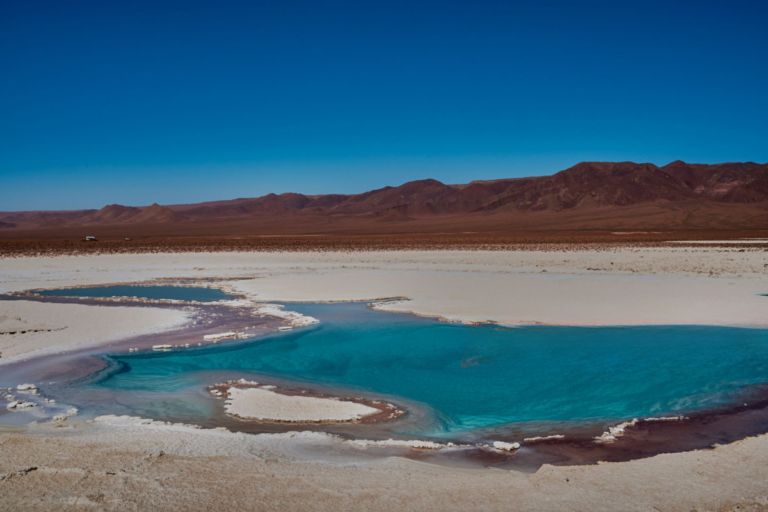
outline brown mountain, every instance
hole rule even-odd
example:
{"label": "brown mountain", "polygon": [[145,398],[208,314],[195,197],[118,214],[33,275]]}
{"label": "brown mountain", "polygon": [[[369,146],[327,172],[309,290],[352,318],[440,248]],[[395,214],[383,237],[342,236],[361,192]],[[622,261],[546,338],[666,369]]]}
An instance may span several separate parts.
{"label": "brown mountain", "polygon": [[309,196],[292,193],[279,195],[271,194],[259,198],[222,201],[197,208],[190,205],[172,206],[192,217],[228,217],[246,215],[284,216],[304,213],[325,214],[373,214],[392,209],[406,215],[432,215],[469,213],[502,209],[523,211],[562,210],[600,206],[624,206],[645,203],[674,202],[703,198],[718,202],[749,203],[768,201],[765,191],[765,167],[754,163],[719,164],[715,165],[687,164],[679,161],[660,168],[652,164],[584,162],[551,176],[491,181],[478,181],[465,185],[446,185],[435,180],[422,180],[354,195]]}
{"label": "brown mountain", "polygon": [[550,176],[472,182],[464,185],[447,185],[432,179],[421,180],[353,195],[334,194],[313,196],[294,193],[185,205],[137,207],[110,205],[97,211],[0,213],[0,222],[17,224],[17,228],[3,229],[4,238],[13,232],[41,230],[57,235],[80,233],[76,226],[99,226],[106,232],[123,233],[122,225],[132,225],[131,231],[166,235],[183,234],[271,234],[401,232],[453,232],[463,230],[574,229],[634,229],[643,228],[676,229],[764,229],[768,224],[768,164],[747,163],[693,164],[676,161],[664,166],[626,162],[583,162]]}
{"label": "brown mountain", "polygon": [[141,208],[123,206],[121,205],[114,204],[106,206],[92,214],[87,220],[89,223],[98,224],[107,224],[118,223],[128,221],[137,215],[141,212]]}
{"label": "brown mountain", "polygon": [[85,219],[85,224],[93,224],[97,225],[104,224],[133,223],[156,223],[173,222],[185,220],[186,216],[176,212],[165,206],[161,206],[156,203],[146,208],[130,207],[115,204],[106,206]]}
{"label": "brown mountain", "polygon": [[165,223],[182,221],[187,219],[187,217],[177,212],[172,211],[171,209],[165,206],[161,206],[155,203],[147,208],[142,209],[135,215],[127,219],[126,222],[134,223],[138,224],[143,223]]}

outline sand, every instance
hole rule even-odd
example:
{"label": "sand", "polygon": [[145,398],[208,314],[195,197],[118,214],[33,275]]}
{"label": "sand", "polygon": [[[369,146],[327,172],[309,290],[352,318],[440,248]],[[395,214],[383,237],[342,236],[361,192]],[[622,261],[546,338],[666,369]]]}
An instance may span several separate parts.
{"label": "sand", "polygon": [[142,307],[111,307],[70,304],[58,304],[27,301],[0,301],[0,366],[17,360],[59,351],[98,345],[135,336],[179,328],[188,320],[188,313],[176,310]]}
{"label": "sand", "polygon": [[[537,511],[576,510],[591,511],[768,510],[768,436],[751,438],[712,450],[660,456],[631,462],[572,467],[544,466],[534,474],[506,471],[442,467],[399,458],[358,459],[354,462],[343,457],[343,441],[320,433],[294,433],[271,435],[248,435],[110,417],[87,425],[59,428],[42,425],[32,428],[27,435],[0,434],[0,510],[100,509],[105,510],[249,510],[320,511],[351,510],[384,511],[504,510]],[[321,459],[318,455],[338,452],[342,454]]]}
{"label": "sand", "polygon": [[245,419],[264,421],[300,423],[325,422],[351,422],[380,412],[378,409],[357,403],[323,398],[303,396],[287,396],[267,389],[259,388],[239,389],[231,386],[228,391],[228,398],[225,409],[228,414]]}

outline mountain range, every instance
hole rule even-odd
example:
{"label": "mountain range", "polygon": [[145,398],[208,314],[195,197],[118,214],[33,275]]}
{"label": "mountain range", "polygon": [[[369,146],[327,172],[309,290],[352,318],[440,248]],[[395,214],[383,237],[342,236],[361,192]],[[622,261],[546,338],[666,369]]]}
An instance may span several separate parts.
{"label": "mountain range", "polygon": [[0,232],[4,238],[20,235],[79,236],[83,230],[117,236],[128,234],[164,235],[187,234],[216,235],[382,232],[530,229],[590,229],[647,228],[758,229],[768,227],[768,164],[753,163],[693,164],[676,161],[662,167],[646,163],[618,162],[583,162],[550,176],[479,181],[450,186],[430,178],[358,194],[308,195],[293,193],[192,204],[138,207],[112,204],[97,210],[14,212],[0,213]]}

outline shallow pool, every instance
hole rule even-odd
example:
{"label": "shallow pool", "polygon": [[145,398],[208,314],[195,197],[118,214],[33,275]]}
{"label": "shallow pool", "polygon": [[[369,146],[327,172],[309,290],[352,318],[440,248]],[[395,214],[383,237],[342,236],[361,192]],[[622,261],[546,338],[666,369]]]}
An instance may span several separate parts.
{"label": "shallow pool", "polygon": [[134,297],[148,299],[162,299],[187,301],[210,302],[229,299],[233,297],[217,288],[177,286],[141,286],[119,285],[113,286],[44,290],[36,293],[43,296],[78,297]]}
{"label": "shallow pool", "polygon": [[407,315],[373,311],[360,304],[292,305],[287,307],[321,319],[320,325],[261,337],[234,345],[221,345],[160,353],[114,354],[113,370],[79,385],[80,395],[110,393],[110,400],[143,416],[183,418],[192,421],[211,407],[203,388],[228,375],[345,389],[352,393],[400,398],[411,407],[422,409],[429,420],[407,423],[403,434],[449,437],[475,430],[527,423],[550,424],[601,422],[657,415],[668,415],[732,402],[748,386],[768,382],[768,330],[696,326],[590,328],[580,327],[545,327],[503,328],[494,326],[470,327]]}

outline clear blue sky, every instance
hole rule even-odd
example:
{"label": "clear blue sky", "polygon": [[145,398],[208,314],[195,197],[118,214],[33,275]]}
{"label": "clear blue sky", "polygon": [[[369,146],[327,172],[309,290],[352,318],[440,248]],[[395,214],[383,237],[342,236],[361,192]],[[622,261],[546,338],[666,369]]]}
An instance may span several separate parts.
{"label": "clear blue sky", "polygon": [[269,192],[352,193],[429,177],[450,183],[555,172],[583,160],[630,160],[664,164],[679,158],[691,162],[768,161],[768,3],[764,1],[482,1],[198,1],[5,1],[0,4],[0,210],[97,208],[109,203],[137,205],[179,203],[262,195]]}

